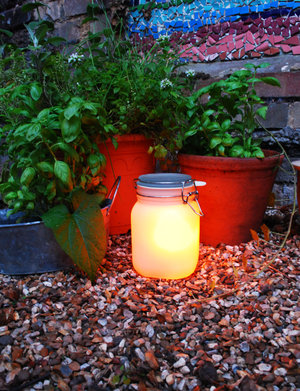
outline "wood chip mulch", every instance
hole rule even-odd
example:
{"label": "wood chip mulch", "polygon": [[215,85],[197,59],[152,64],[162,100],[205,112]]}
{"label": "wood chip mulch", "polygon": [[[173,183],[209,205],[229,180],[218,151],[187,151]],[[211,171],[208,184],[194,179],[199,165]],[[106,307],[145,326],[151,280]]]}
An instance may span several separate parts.
{"label": "wood chip mulch", "polygon": [[275,255],[282,236],[272,233],[268,243],[261,239],[237,246],[220,246],[216,249],[201,245],[199,264],[194,274],[187,279],[174,281],[154,280],[141,277],[132,269],[130,235],[111,237],[105,265],[106,270],[98,279],[94,286],[78,272],[60,272],[18,277],[0,275],[0,390],[59,390],[63,391],[100,390],[131,390],[146,391],[165,390],[218,391],[253,391],[260,390],[275,391],[296,390],[300,385],[300,305],[299,301],[300,263],[300,235],[291,235],[284,248],[268,267],[268,262]]}

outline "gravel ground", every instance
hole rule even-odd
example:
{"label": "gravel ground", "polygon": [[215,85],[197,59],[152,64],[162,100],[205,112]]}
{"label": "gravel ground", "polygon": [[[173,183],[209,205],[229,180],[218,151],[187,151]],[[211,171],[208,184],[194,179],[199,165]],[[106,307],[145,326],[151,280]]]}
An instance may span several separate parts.
{"label": "gravel ground", "polygon": [[[293,232],[284,249],[276,256],[277,246],[283,238],[278,234],[271,234],[270,241],[259,240],[237,246],[201,247],[199,264],[194,274],[187,279],[174,281],[152,280],[138,276],[131,266],[130,234],[111,237],[104,270],[94,286],[78,272],[61,272],[22,277],[0,276],[0,390],[16,391],[21,390],[136,390],[140,391],[169,390],[216,391],[296,390],[300,385],[300,305],[299,301],[300,251],[300,235]],[[275,254],[275,261],[268,267],[268,262]]]}

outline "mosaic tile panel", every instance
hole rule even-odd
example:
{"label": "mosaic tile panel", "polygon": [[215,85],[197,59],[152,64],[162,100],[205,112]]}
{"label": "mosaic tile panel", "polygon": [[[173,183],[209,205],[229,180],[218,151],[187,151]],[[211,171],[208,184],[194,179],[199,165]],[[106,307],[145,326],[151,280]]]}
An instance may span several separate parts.
{"label": "mosaic tile panel", "polygon": [[222,0],[217,1],[213,0],[160,0],[148,2],[144,0],[140,0],[138,6],[133,8],[128,19],[128,26],[129,34],[136,39],[142,39],[144,43],[149,45],[162,35],[168,35],[171,42],[179,46],[182,59],[196,62],[206,61],[238,59],[250,57],[272,56],[285,53],[300,54],[299,32],[300,26],[300,0],[290,1],[233,0],[232,1]]}

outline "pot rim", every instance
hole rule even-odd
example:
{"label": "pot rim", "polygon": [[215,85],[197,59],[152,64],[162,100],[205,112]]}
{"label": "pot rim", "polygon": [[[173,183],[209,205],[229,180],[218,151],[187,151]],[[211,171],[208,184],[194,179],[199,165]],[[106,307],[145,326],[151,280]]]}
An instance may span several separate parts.
{"label": "pot rim", "polygon": [[[185,157],[187,156],[191,156],[194,158],[212,160],[226,161],[230,160],[241,161],[262,161],[273,158],[284,156],[284,153],[273,150],[267,150],[263,149],[263,152],[267,155],[263,158],[250,157],[250,158],[230,157],[217,156],[199,155],[195,154],[183,153],[180,152],[178,155],[179,157],[181,156]],[[300,165],[300,161],[299,159],[299,163]]]}
{"label": "pot rim", "polygon": [[[22,227],[38,225],[40,224],[44,225],[44,222],[41,220],[35,220],[37,221],[19,223],[1,224],[0,222],[0,230],[6,228]],[[111,199],[108,199],[108,197],[105,201],[109,200],[110,202],[105,202],[105,206],[101,208],[102,213],[106,210],[110,208],[111,206]],[[5,210],[4,208],[3,210]],[[8,208],[7,209],[8,211]]]}

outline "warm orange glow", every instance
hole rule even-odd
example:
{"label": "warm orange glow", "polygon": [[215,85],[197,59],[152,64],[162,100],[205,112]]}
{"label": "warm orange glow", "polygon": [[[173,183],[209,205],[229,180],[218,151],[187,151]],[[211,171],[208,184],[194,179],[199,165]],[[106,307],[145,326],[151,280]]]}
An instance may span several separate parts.
{"label": "warm orange glow", "polygon": [[[200,218],[192,210],[189,205],[183,203],[179,197],[168,200],[159,198],[155,199],[138,197],[138,201],[133,208],[131,216],[132,244],[132,252],[133,266],[138,273],[146,277],[172,279],[178,279],[187,277],[194,272],[198,261],[199,249],[199,232]],[[198,210],[197,203],[191,200],[191,204],[195,210]]]}

